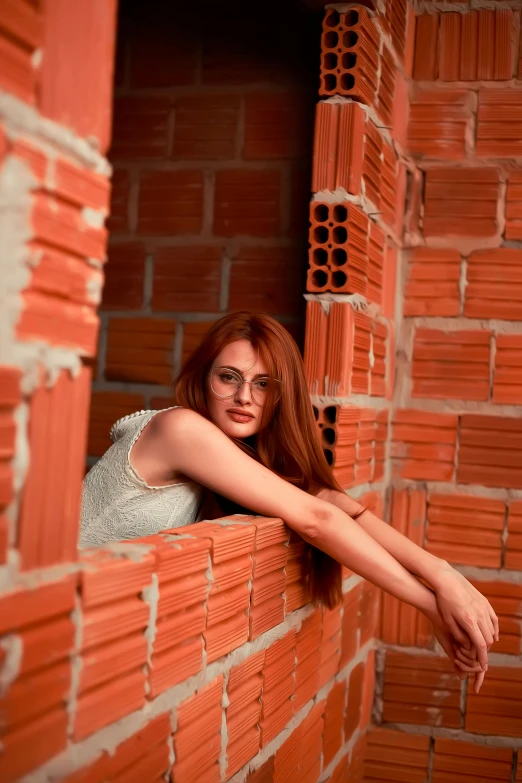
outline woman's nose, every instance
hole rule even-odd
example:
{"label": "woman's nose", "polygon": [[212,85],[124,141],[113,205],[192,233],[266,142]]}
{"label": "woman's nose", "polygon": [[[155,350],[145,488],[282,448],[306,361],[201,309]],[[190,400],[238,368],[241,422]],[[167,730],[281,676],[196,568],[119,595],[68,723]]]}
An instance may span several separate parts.
{"label": "woman's nose", "polygon": [[252,402],[251,389],[250,385],[247,381],[243,381],[239,387],[236,394],[236,400],[242,404],[249,404]]}

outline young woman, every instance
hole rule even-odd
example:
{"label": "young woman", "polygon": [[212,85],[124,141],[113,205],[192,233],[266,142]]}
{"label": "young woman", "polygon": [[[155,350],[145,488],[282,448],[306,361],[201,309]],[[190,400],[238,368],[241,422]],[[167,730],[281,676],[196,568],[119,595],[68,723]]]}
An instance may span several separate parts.
{"label": "young woman", "polygon": [[[473,671],[477,693],[486,672],[488,647],[498,638],[498,620],[488,601],[455,569],[411,542],[343,492],[336,483],[321,448],[305,378],[303,363],[295,342],[280,324],[267,315],[238,312],[226,316],[216,323],[186,363],[178,379],[175,394],[177,406],[161,411],[136,413],[117,422],[111,433],[114,444],[85,478],[80,539],[82,547],[141,536],[240,511],[281,518],[309,544],[309,586],[313,600],[331,607],[341,599],[341,563],[426,615],[433,624],[435,635],[461,677]],[[210,499],[214,508],[208,513]]]}

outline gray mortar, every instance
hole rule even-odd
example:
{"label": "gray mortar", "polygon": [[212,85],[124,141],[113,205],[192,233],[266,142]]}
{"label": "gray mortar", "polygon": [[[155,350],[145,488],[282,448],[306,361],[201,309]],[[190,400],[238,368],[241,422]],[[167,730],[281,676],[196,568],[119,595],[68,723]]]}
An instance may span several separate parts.
{"label": "gray mortar", "polygon": [[112,170],[110,164],[84,139],[79,138],[74,132],[51,120],[41,116],[35,108],[9,94],[0,91],[0,119],[5,127],[8,137],[12,139],[19,135],[30,137],[34,137],[35,143],[50,157],[56,154],[67,154],[79,164],[105,176],[110,176]]}

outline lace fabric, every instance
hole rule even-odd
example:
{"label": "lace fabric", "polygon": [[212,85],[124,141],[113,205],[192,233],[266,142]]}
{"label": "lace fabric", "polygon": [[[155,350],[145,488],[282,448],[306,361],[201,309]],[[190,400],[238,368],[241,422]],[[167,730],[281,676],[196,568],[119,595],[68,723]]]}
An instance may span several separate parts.
{"label": "lace fabric", "polygon": [[164,530],[193,523],[196,518],[202,495],[202,487],[194,482],[157,487],[149,486],[135,471],[130,460],[131,450],[146,426],[159,411],[139,411],[116,422],[110,433],[113,444],[84,478],[79,543],[80,548],[99,546],[112,541],[126,540],[154,534]]}

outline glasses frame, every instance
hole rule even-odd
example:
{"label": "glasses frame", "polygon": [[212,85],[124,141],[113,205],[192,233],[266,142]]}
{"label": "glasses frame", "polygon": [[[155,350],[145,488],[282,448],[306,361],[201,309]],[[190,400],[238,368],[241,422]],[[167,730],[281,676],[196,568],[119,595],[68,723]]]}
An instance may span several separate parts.
{"label": "glasses frame", "polygon": [[[269,380],[275,382],[278,386],[278,395],[274,401],[275,402],[279,401],[281,394],[281,381],[266,375],[248,382],[240,373],[226,366],[218,366],[210,370],[208,375],[210,388],[213,394],[220,399],[232,399],[237,395],[245,384],[250,385],[250,394],[253,401],[259,405],[253,392],[252,388],[252,384],[260,380]],[[212,385],[212,376],[214,372],[219,370],[227,370],[232,374],[237,376],[242,381],[231,395],[221,395],[215,391]]]}

